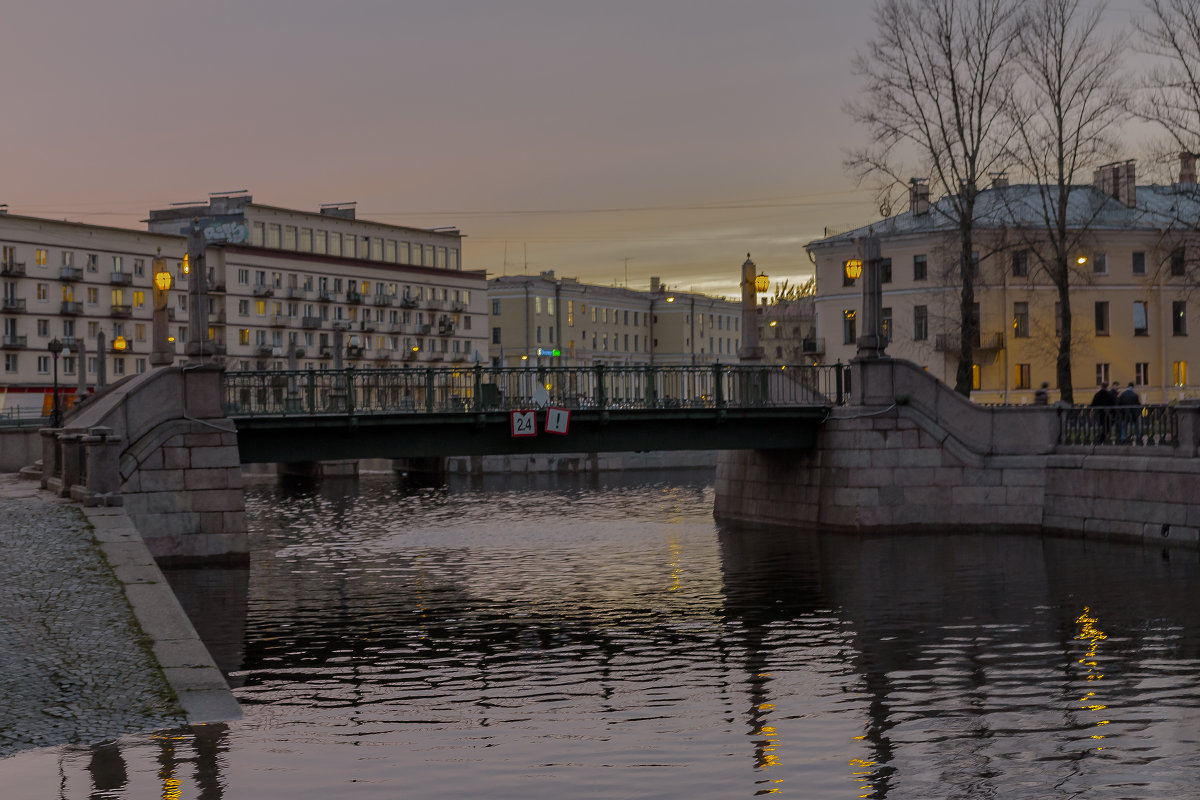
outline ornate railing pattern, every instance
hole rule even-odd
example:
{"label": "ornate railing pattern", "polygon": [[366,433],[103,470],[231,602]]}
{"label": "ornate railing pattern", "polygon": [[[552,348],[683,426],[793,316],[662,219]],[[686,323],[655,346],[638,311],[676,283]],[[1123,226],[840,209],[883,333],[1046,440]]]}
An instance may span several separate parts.
{"label": "ornate railing pattern", "polygon": [[233,416],[477,412],[522,409],[548,405],[585,410],[784,407],[844,405],[850,393],[848,365],[748,367],[716,364],[702,367],[641,366],[547,367],[508,368],[479,366],[456,368],[408,367],[367,369],[225,372],[224,399],[227,412]]}
{"label": "ornate railing pattern", "polygon": [[1076,407],[1060,409],[1059,445],[1073,445],[1176,446],[1179,441],[1178,415],[1175,407],[1164,405],[1109,407]]}

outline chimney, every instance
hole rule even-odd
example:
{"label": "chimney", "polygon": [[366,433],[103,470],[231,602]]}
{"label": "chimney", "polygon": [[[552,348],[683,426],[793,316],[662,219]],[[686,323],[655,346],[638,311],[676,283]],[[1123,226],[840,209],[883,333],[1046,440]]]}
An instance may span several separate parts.
{"label": "chimney", "polygon": [[929,210],[929,191],[926,179],[914,177],[910,179],[910,210],[914,216],[919,216],[927,214]]}
{"label": "chimney", "polygon": [[1180,169],[1178,182],[1182,184],[1196,184],[1196,155],[1186,151],[1182,151],[1179,155],[1180,161]]}
{"label": "chimney", "polygon": [[1094,186],[1105,194],[1115,199],[1128,207],[1133,207],[1136,203],[1136,174],[1135,163],[1132,159],[1123,163],[1114,163],[1102,166],[1094,172]]}
{"label": "chimney", "polygon": [[1007,172],[989,172],[989,176],[992,180],[991,188],[1005,188],[1009,186],[1009,182]]}
{"label": "chimney", "polygon": [[659,277],[650,277],[650,292],[656,292],[660,291],[661,286]]}

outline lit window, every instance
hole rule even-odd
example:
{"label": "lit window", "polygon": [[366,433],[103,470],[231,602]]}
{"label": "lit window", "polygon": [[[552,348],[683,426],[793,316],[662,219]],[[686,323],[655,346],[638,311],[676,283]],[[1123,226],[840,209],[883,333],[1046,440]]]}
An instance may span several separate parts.
{"label": "lit window", "polygon": [[1177,361],[1173,363],[1173,385],[1182,387],[1187,385],[1187,361]]}

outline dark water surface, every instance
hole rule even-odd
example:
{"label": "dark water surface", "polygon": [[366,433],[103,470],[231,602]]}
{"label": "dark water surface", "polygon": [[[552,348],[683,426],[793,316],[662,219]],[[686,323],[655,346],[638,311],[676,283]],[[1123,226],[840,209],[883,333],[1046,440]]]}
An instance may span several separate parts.
{"label": "dark water surface", "polygon": [[263,486],[248,490],[254,554],[249,570],[179,570],[169,576],[242,701],[246,717],[238,722],[135,737],[104,746],[37,751],[0,762],[0,796],[90,798],[745,798],[771,793],[800,798],[1200,798],[1200,557],[1194,552],[1032,537],[935,536],[873,537],[720,530],[713,524],[711,478],[702,472],[590,478],[526,478],[411,491],[384,477],[302,491]]}

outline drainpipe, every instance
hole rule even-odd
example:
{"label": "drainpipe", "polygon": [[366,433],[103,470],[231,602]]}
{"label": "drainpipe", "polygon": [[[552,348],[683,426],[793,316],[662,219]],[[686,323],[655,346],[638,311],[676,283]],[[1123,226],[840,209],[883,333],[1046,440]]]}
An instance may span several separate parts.
{"label": "drainpipe", "polygon": [[529,295],[529,284],[524,285],[525,303],[525,340],[524,355],[528,355],[530,351],[530,311],[529,304],[530,300]]}

